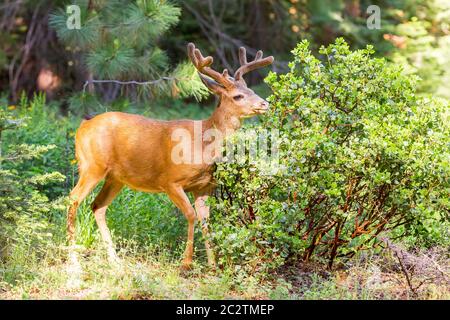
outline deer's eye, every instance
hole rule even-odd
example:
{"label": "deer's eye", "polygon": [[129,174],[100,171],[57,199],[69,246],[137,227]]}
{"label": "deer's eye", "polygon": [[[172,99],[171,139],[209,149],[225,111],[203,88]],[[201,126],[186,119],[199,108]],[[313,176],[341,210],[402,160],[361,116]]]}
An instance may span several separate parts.
{"label": "deer's eye", "polygon": [[238,101],[244,98],[245,97],[241,94],[235,96],[232,98],[236,101]]}

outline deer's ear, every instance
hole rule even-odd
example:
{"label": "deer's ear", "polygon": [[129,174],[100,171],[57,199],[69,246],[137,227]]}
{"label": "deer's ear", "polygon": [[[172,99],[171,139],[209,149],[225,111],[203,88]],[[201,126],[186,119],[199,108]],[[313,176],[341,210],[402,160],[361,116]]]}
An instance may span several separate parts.
{"label": "deer's ear", "polygon": [[199,73],[199,75],[204,85],[212,92],[216,94],[220,94],[224,93],[226,89],[214,80]]}

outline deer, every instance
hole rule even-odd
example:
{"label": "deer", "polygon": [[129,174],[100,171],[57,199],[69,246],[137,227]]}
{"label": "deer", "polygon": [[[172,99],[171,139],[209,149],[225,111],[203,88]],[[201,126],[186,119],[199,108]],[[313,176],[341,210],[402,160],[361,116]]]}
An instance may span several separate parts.
{"label": "deer", "polygon": [[[231,77],[226,69],[221,73],[211,68],[214,59],[210,56],[204,57],[192,42],[187,45],[188,55],[201,80],[208,90],[219,98],[217,106],[210,117],[204,120],[178,120],[166,121],[147,118],[139,115],[119,112],[108,112],[85,118],[81,123],[75,135],[75,152],[78,165],[79,179],[69,196],[70,202],[67,214],[67,230],[69,245],[75,249],[75,223],[78,206],[99,183],[104,180],[104,184],[91,205],[102,240],[106,247],[109,261],[120,262],[106,222],[106,210],[125,185],[131,189],[151,193],[166,193],[175,206],[183,213],[188,222],[187,240],[181,267],[185,269],[191,269],[194,247],[194,227],[196,220],[201,224],[208,264],[211,268],[215,268],[215,256],[208,237],[209,206],[206,201],[215,188],[214,175],[214,164],[206,161],[175,163],[172,158],[172,150],[176,145],[172,137],[175,130],[182,129],[193,134],[196,126],[201,126],[202,134],[209,129],[219,130],[225,136],[236,130],[241,126],[243,119],[265,113],[269,108],[268,102],[248,88],[243,76],[256,69],[270,65],[274,60],[273,56],[263,57],[263,52],[258,50],[253,61],[248,61],[245,47],[239,48],[239,67]],[[193,193],[194,207],[190,202],[187,193]],[[202,141],[200,148],[208,143]]]}

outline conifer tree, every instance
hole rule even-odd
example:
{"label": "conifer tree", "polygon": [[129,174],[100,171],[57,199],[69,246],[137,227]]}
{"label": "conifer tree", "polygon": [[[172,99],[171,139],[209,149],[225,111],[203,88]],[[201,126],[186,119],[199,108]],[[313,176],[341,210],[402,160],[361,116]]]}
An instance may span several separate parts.
{"label": "conifer tree", "polygon": [[[165,52],[158,47],[157,41],[162,36],[173,26],[178,22],[181,11],[178,7],[165,0],[76,0],[59,9],[50,16],[50,26],[56,30],[58,37],[70,51],[81,53],[81,63],[88,71],[88,80],[115,80],[116,95],[119,88],[123,94],[134,95],[138,97],[153,97],[162,95],[183,96],[192,95],[198,99],[206,95],[207,91],[201,82],[194,68],[187,62],[181,63],[175,67],[170,68],[168,58]],[[73,19],[74,11],[66,10],[70,4],[78,6],[80,14],[80,28],[68,27],[68,19]],[[92,92],[94,84],[96,89],[104,85],[90,82],[88,87]],[[144,82],[146,85],[137,85],[137,82]],[[103,86],[111,85],[108,83]]]}

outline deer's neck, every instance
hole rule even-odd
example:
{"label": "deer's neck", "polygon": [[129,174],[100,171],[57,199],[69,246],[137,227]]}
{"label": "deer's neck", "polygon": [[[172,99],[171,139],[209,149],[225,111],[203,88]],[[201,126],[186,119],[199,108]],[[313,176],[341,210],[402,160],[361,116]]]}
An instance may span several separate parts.
{"label": "deer's neck", "polygon": [[227,136],[231,134],[240,128],[241,122],[239,118],[233,113],[229,111],[223,106],[220,101],[219,104],[216,108],[212,115],[208,119],[204,120],[205,129],[215,129],[221,131],[223,137]]}

